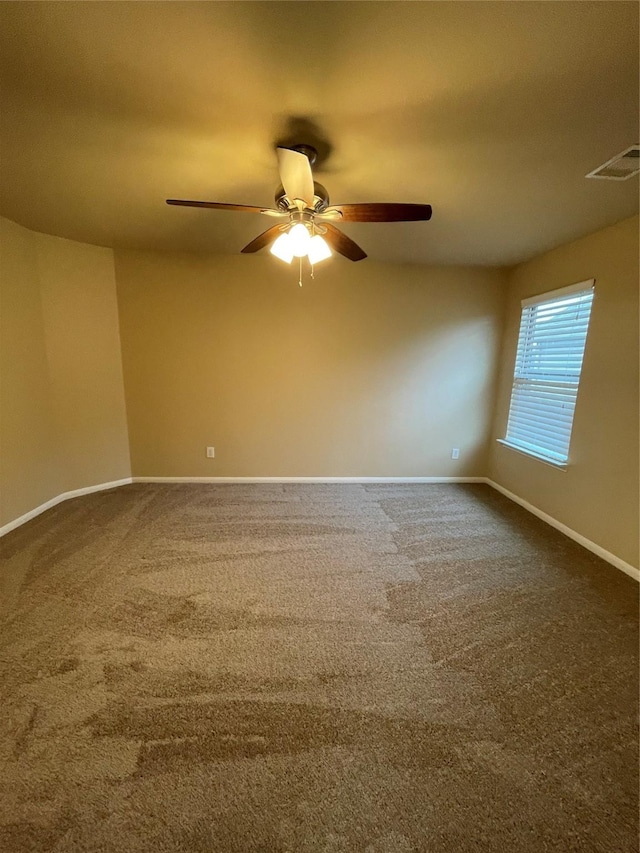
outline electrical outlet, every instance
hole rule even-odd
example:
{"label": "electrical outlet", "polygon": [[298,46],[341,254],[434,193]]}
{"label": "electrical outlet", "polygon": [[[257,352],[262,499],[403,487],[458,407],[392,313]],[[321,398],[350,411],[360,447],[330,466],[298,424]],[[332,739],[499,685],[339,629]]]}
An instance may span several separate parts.
{"label": "electrical outlet", "polygon": [[215,448],[213,447],[207,447],[206,450],[206,454],[207,458],[214,458],[215,456]]}
{"label": "electrical outlet", "polygon": [[451,458],[454,460],[458,460],[460,455],[460,449],[458,448],[453,448],[451,454]]}

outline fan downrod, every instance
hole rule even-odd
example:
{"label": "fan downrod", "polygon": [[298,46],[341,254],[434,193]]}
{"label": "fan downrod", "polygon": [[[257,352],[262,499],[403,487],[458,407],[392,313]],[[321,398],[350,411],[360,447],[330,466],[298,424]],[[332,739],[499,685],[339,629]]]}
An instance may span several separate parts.
{"label": "fan downrod", "polygon": [[313,166],[317,160],[318,152],[313,146],[305,144],[299,144],[297,145],[291,146],[293,150],[297,151],[303,154],[307,157],[309,161],[311,166]]}

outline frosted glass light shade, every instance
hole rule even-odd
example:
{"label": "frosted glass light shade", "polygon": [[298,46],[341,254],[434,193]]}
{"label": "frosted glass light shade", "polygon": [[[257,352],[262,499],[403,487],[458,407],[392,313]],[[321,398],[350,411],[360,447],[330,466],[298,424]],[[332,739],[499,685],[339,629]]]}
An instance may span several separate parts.
{"label": "frosted glass light shade", "polygon": [[294,257],[304,257],[308,252],[311,239],[309,232],[306,226],[301,223],[297,223],[289,231],[289,238]]}
{"label": "frosted glass light shade", "polygon": [[326,241],[319,235],[314,235],[309,242],[308,255],[309,260],[312,265],[319,263],[321,261],[330,257],[332,253]]}
{"label": "frosted glass light shade", "polygon": [[294,255],[293,248],[291,244],[291,240],[289,234],[285,232],[278,237],[270,247],[270,251],[273,255],[289,264],[291,263]]}

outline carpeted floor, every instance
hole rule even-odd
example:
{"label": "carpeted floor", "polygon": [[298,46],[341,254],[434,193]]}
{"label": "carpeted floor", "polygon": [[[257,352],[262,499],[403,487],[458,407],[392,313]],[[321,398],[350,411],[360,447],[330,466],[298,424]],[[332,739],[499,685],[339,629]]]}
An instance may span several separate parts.
{"label": "carpeted floor", "polygon": [[130,485],[63,503],[2,539],[5,616],[1,631],[0,842],[1,851],[245,853],[440,853],[637,852],[638,589],[635,582],[485,486],[207,485]]}

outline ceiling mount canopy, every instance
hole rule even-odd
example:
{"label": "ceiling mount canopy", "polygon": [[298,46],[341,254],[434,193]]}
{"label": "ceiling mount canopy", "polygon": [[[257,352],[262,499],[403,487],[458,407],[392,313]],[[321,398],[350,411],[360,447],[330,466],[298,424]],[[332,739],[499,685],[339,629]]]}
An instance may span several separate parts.
{"label": "ceiling mount canopy", "polygon": [[275,193],[276,208],[268,208],[215,202],[168,199],[166,204],[257,213],[283,220],[282,224],[273,225],[243,248],[241,253],[254,253],[270,245],[271,253],[288,263],[295,257],[307,257],[312,265],[330,257],[332,249],[352,261],[358,261],[367,257],[366,253],[353,241],[335,226],[333,222],[380,222],[425,221],[431,219],[432,209],[430,204],[373,203],[330,205],[328,191],[313,179],[312,166],[317,160],[317,151],[313,146],[301,143],[291,147],[278,146],[276,150],[281,186]]}

